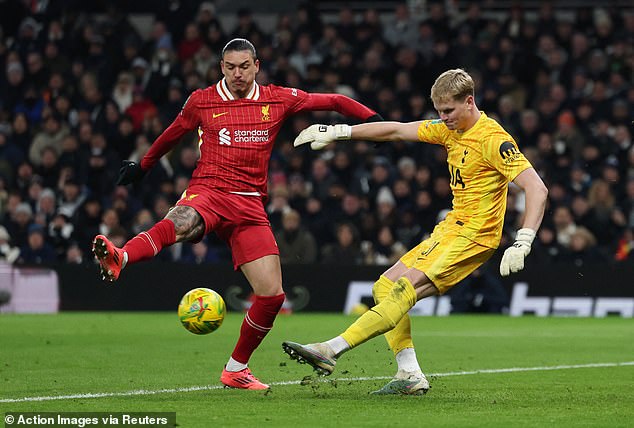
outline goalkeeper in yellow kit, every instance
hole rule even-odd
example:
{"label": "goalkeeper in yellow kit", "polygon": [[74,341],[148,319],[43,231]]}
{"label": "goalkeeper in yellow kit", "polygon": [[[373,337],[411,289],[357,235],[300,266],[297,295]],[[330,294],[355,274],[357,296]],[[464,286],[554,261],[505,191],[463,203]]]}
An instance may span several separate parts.
{"label": "goalkeeper in yellow kit", "polygon": [[322,375],[333,373],[337,358],[347,351],[383,333],[396,358],[398,369],[394,378],[375,393],[382,394],[424,394],[430,387],[418,363],[412,339],[408,312],[418,300],[443,293],[470,274],[490,258],[500,244],[509,182],[513,182],[525,191],[526,205],[522,228],[517,232],[515,243],[505,251],[499,268],[502,276],[523,269],[525,257],[529,254],[532,242],[543,217],[548,190],[539,176],[519,150],[515,141],[499,124],[477,108],[474,98],[474,83],[470,75],[460,68],[443,72],[431,87],[431,98],[440,118],[407,123],[384,122],[355,125],[312,125],[301,132],[294,142],[295,146],[310,143],[313,150],[320,150],[333,141],[345,140],[388,141],[421,141],[445,146],[453,196],[453,207],[444,220],[435,227],[430,237],[413,248],[383,274],[374,285],[373,294],[376,305],[360,317],[341,334],[325,342],[304,345],[288,341],[283,343],[284,351],[299,362],[309,364]]}

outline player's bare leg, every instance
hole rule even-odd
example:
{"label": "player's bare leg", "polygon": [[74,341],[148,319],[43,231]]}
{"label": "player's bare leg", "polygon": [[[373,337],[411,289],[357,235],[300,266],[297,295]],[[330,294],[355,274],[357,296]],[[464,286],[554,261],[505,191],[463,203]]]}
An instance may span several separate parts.
{"label": "player's bare leg", "polygon": [[248,367],[248,361],[252,353],[259,345],[273,325],[274,320],[284,300],[284,294],[282,286],[282,277],[279,256],[275,255],[268,255],[242,265],[241,269],[253,289],[255,296],[255,301],[245,316],[241,329],[238,342],[221,376],[221,382],[227,386],[246,389],[268,389],[269,385],[263,383],[252,375]]}
{"label": "player's bare leg", "polygon": [[180,242],[200,239],[203,235],[205,231],[205,224],[202,217],[194,208],[187,206],[176,206],[169,211],[165,218],[172,221],[174,225],[175,235],[176,242]]}
{"label": "player's bare leg", "polygon": [[251,262],[246,263],[241,266],[241,270],[249,282],[253,290],[256,295],[271,296],[277,295],[283,292],[280,260],[278,255],[267,255]]}
{"label": "player's bare leg", "polygon": [[126,265],[153,257],[164,247],[178,242],[200,238],[204,232],[204,223],[202,218],[193,208],[186,206],[175,206],[167,215],[164,220],[157,223],[149,230],[139,234],[126,243],[123,248],[119,249],[103,235],[97,235],[93,241],[93,252],[100,265],[102,279],[112,282],[118,279],[121,271]]}

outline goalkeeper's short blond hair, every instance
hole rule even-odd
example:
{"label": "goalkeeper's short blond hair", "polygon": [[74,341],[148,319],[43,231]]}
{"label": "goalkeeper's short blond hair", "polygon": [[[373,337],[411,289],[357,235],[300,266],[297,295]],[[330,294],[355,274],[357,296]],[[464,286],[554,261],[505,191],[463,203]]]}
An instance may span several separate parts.
{"label": "goalkeeper's short blond hair", "polygon": [[451,100],[462,101],[469,95],[474,96],[474,82],[471,76],[463,69],[452,69],[444,72],[436,79],[431,89],[431,98],[434,103]]}

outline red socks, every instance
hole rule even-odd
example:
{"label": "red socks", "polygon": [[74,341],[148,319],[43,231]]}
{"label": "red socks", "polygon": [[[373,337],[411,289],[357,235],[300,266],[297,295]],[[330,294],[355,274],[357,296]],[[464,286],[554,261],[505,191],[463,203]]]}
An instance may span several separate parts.
{"label": "red socks", "polygon": [[[272,327],[275,319],[285,299],[285,293],[274,296],[255,296],[254,302],[244,318],[240,332],[240,336],[231,357],[236,361],[246,364],[254,351],[259,345]],[[128,264],[133,263],[154,257],[163,248],[176,242],[175,226],[171,220],[162,219],[146,232],[142,232],[133,238],[124,245],[123,249],[128,255]]]}
{"label": "red socks", "polygon": [[125,244],[122,250],[128,253],[127,265],[133,263],[154,257],[160,252],[162,248],[174,244],[176,241],[175,227],[173,222],[167,219],[163,219],[155,224],[152,228],[145,232],[140,233]]}
{"label": "red socks", "polygon": [[254,351],[259,345],[272,327],[275,319],[285,299],[285,293],[274,296],[255,296],[255,300],[245,317],[242,324],[240,332],[240,336],[231,357],[235,360],[246,365]]}

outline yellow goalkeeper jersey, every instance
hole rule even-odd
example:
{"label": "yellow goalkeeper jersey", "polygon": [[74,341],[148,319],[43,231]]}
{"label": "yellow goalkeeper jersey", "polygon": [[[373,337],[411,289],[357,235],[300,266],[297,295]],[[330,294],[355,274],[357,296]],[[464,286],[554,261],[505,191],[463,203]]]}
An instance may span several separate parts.
{"label": "yellow goalkeeper jersey", "polygon": [[448,154],[448,164],[453,201],[452,210],[444,221],[461,226],[459,234],[481,245],[496,249],[500,243],[507,200],[508,183],[513,180],[523,171],[532,166],[519,150],[515,140],[496,122],[481,111],[481,116],[474,126],[467,131],[462,133],[448,129],[441,119],[423,121],[418,129],[418,139],[422,141],[445,146]]}

